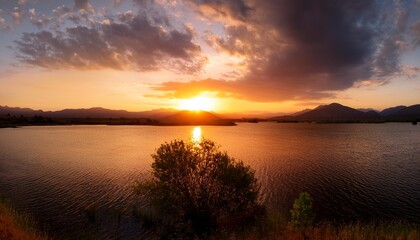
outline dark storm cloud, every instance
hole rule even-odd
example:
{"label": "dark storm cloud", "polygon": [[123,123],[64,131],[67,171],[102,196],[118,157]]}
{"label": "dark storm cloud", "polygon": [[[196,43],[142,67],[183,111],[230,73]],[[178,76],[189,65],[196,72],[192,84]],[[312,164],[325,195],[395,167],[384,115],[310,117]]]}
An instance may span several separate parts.
{"label": "dark storm cloud", "polygon": [[146,16],[133,14],[128,12],[125,14],[121,14],[117,20],[113,21],[108,19],[100,23],[96,23],[89,27],[79,26],[67,28],[63,31],[44,31],[33,33],[24,33],[20,40],[15,41],[18,56],[22,62],[52,69],[72,68],[81,69],[100,69],[104,68],[119,69],[127,69],[143,71],[160,69],[165,68],[171,70],[186,72],[196,72],[201,68],[204,60],[200,55],[200,47],[193,42],[193,31],[186,27],[181,31],[152,24]]}
{"label": "dark storm cloud", "polygon": [[[230,14],[231,18],[237,18],[243,23],[225,24],[226,37],[211,35],[206,39],[209,44],[230,54],[241,56],[247,59],[248,73],[235,81],[226,81],[212,82],[211,87],[216,92],[218,86],[222,92],[229,90],[232,94],[248,99],[264,101],[272,101],[292,99],[314,99],[322,97],[331,96],[330,91],[347,89],[362,80],[381,81],[400,71],[399,57],[404,44],[404,35],[410,2],[361,0],[345,0],[341,1],[325,0],[276,0],[254,1],[233,1],[241,6],[246,6],[247,11],[241,11],[229,4],[224,4],[217,0],[208,0],[204,1],[194,1],[199,7],[203,5],[210,6],[216,10],[221,9],[223,14]],[[164,83],[160,88],[176,95],[181,95],[186,91],[191,94],[187,84]],[[198,92],[210,87],[207,80],[190,83]],[[413,32],[417,29],[414,25]]]}

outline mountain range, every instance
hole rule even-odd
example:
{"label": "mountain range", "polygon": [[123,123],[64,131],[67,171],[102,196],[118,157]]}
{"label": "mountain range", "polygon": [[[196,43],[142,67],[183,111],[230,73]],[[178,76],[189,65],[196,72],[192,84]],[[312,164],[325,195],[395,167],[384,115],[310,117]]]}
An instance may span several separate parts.
{"label": "mountain range", "polygon": [[338,103],[332,103],[328,105],[321,105],[314,109],[310,110],[305,110],[296,114],[274,117],[269,119],[269,120],[289,122],[290,121],[300,121],[323,122],[374,122],[397,121],[416,121],[420,120],[420,104],[409,106],[400,106],[388,108],[379,112],[372,109],[362,109],[358,110],[347,106],[344,106]]}
{"label": "mountain range", "polygon": [[0,125],[8,126],[23,125],[56,125],[79,124],[97,124],[120,125],[164,125],[168,126],[173,125],[236,125],[233,121],[225,119],[213,113],[204,111],[180,111],[172,109],[159,109],[147,111],[135,112],[131,112],[124,110],[112,110],[98,107],[86,109],[67,109],[56,111],[51,111],[33,110],[29,108],[10,107],[6,106],[0,106]]}
{"label": "mountain range", "polygon": [[[35,116],[54,119],[83,119],[87,118],[102,119],[116,119],[120,118],[133,119],[142,119],[149,123],[159,123],[156,125],[232,125],[233,122],[224,119],[241,119],[239,114],[231,115],[225,115],[202,111],[181,111],[173,109],[159,109],[147,111],[132,112],[124,110],[112,110],[98,107],[86,109],[66,109],[58,111],[49,111],[35,110],[27,108],[0,106],[0,116],[6,117],[9,116],[30,118]],[[332,103],[327,105],[321,105],[313,109],[306,109],[292,114],[273,117],[265,119],[271,121],[290,122],[300,122],[304,121],[317,122],[373,122],[396,121],[420,121],[420,104],[409,106],[398,106],[385,109],[379,112],[371,109],[356,109],[336,103]]]}
{"label": "mountain range", "polygon": [[31,117],[36,115],[38,116],[54,118],[84,118],[88,117],[93,118],[145,118],[158,119],[166,117],[178,111],[171,109],[158,109],[147,111],[134,112],[130,112],[125,110],[114,110],[98,107],[91,108],[85,109],[86,108],[78,109],[67,109],[56,111],[49,111],[35,110],[28,108],[11,107],[5,106],[0,106],[0,115],[4,115],[9,114],[13,116],[18,116]]}

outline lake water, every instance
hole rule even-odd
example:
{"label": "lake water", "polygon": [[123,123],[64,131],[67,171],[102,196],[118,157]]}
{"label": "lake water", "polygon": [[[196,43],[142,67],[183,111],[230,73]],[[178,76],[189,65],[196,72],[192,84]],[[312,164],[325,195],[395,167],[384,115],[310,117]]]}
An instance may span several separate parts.
{"label": "lake water", "polygon": [[[299,192],[308,191],[312,195],[318,220],[340,221],[383,219],[404,219],[420,223],[420,127],[405,123],[367,124],[318,124],[242,123],[232,127],[201,126],[201,135],[216,142],[232,156],[243,161],[256,170],[256,175],[262,185],[262,200],[271,212],[287,214]],[[135,181],[148,176],[152,160],[150,156],[161,143],[175,139],[186,139],[200,135],[200,131],[188,126],[167,127],[147,126],[45,126],[10,129],[0,129],[0,193],[12,201],[15,206],[31,213],[42,226],[46,227],[53,236],[66,237],[76,239],[87,235],[102,238],[137,238],[146,237],[151,233],[140,228],[140,224],[129,214],[134,204],[138,204],[131,187]],[[89,221],[86,215],[86,208],[96,208],[96,222]],[[115,220],[122,214],[120,221]]]}

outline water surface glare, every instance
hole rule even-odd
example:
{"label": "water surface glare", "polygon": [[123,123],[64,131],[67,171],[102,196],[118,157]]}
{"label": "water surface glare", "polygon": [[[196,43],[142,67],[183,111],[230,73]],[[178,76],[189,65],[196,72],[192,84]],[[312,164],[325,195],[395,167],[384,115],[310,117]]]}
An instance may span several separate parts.
{"label": "water surface glare", "polygon": [[[420,223],[420,127],[405,123],[369,124],[314,124],[242,123],[235,127],[203,126],[198,129],[191,126],[164,127],[150,126],[61,126],[27,127],[12,129],[0,129],[0,193],[13,202],[17,207],[28,211],[55,236],[64,236],[75,239],[88,235],[100,238],[143,238],[149,235],[129,214],[136,200],[132,193],[132,186],[135,181],[148,176],[152,160],[150,156],[163,142],[178,139],[199,138],[198,134],[217,142],[229,155],[242,160],[256,170],[257,177],[262,184],[263,200],[270,211],[279,211],[287,214],[295,197],[302,191],[308,191],[314,197],[314,206],[318,219],[337,221],[383,219],[405,219]],[[95,209],[96,221],[89,221],[86,209]]]}

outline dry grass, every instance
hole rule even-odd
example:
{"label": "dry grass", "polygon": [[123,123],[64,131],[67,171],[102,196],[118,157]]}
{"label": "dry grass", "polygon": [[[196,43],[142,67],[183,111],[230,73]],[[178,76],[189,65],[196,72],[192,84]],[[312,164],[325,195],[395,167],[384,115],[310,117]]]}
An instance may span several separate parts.
{"label": "dry grass", "polygon": [[0,199],[0,240],[44,240],[48,239],[45,234],[42,234],[36,229],[35,224],[31,217],[25,214],[18,212],[9,205],[4,200]]}
{"label": "dry grass", "polygon": [[[306,239],[311,240],[420,240],[420,225],[410,224],[402,222],[384,222],[378,223],[364,224],[360,223],[343,225],[338,227],[328,223],[319,224],[313,228],[309,228],[305,231]],[[219,233],[209,239],[254,240],[260,239],[275,240],[305,240],[301,231],[288,225],[286,219],[280,215],[276,216],[272,216],[259,222],[255,227],[236,234]],[[34,221],[29,215],[18,212],[0,198],[0,240],[45,240],[49,239],[46,235],[38,230]]]}
{"label": "dry grass", "polygon": [[303,236],[303,232],[290,226],[283,220],[279,220],[275,221],[269,220],[254,228],[237,234],[221,234],[210,239],[225,239],[234,240],[238,239],[245,240],[255,240],[259,239],[276,240],[344,240],[420,240],[420,225],[410,224],[402,222],[389,222],[365,224],[360,223],[354,224],[349,224],[341,226],[334,226],[328,223],[320,224],[312,228],[308,228],[305,232],[305,237]]}
{"label": "dry grass", "polygon": [[[367,224],[351,224],[340,227],[336,227],[326,224],[312,228],[306,231],[307,239],[318,240],[416,240],[420,239],[420,232],[418,226],[411,225],[407,225],[400,223],[384,223],[379,225]],[[286,227],[283,232],[283,236],[277,237],[273,239],[303,239],[302,232],[292,228]]]}

